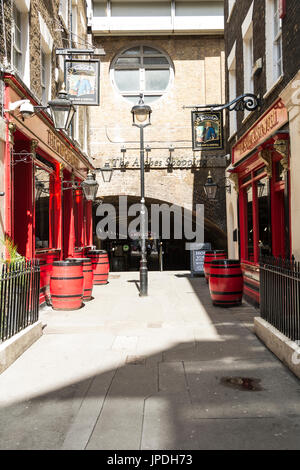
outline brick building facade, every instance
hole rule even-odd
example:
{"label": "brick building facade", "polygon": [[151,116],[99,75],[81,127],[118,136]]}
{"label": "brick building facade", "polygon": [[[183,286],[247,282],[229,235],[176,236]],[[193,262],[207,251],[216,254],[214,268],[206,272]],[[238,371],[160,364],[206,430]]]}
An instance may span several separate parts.
{"label": "brick building facade", "polygon": [[[6,193],[0,199],[0,237],[8,236],[18,248],[20,254],[28,259],[39,258],[41,265],[41,302],[47,296],[51,268],[53,260],[81,254],[92,245],[92,203],[87,201],[81,190],[74,191],[75,183],[81,184],[86,178],[88,171],[94,171],[94,167],[87,153],[88,149],[87,114],[86,107],[78,105],[71,127],[66,131],[55,128],[47,103],[56,98],[64,83],[64,62],[62,57],[56,54],[57,49],[69,47],[88,48],[86,2],[82,0],[69,1],[65,0],[13,0],[1,3],[3,19],[0,24],[1,102],[0,133],[0,190]],[[26,99],[31,106],[44,108],[34,108],[34,113],[30,117],[21,115],[18,102]],[[6,258],[8,254],[1,243],[1,253]],[[11,108],[16,103],[16,109]]]}
{"label": "brick building facade", "polygon": [[[253,93],[262,100],[260,108],[251,112],[228,113],[227,127],[228,143],[228,151],[231,155],[231,165],[228,169],[237,191],[227,198],[228,243],[230,256],[240,257],[243,263],[245,278],[245,295],[255,303],[259,303],[259,273],[258,262],[260,255],[270,255],[288,257],[293,254],[299,260],[300,252],[299,225],[299,210],[297,182],[299,175],[299,159],[296,151],[299,132],[296,128],[299,110],[299,103],[295,102],[295,80],[300,69],[296,59],[300,55],[299,36],[300,6],[298,1],[270,0],[226,0],[225,5],[225,49],[227,70],[226,79],[226,93],[228,101],[245,93]],[[239,228],[239,239],[234,235]]]}

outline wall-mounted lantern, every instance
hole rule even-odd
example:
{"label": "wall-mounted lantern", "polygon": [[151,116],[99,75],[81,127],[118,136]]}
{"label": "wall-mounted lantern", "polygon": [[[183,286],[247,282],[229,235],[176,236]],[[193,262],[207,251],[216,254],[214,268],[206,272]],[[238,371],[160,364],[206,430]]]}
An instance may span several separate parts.
{"label": "wall-mounted lantern", "polygon": [[101,167],[100,169],[102,176],[104,182],[109,184],[112,178],[113,170],[114,172],[113,168],[111,168],[109,163],[105,163],[105,165],[102,169]]}

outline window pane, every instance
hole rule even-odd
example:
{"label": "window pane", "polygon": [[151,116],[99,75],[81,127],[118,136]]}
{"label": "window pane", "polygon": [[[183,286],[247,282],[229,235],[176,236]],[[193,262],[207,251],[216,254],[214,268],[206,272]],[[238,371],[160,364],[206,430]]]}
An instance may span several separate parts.
{"label": "window pane", "polygon": [[19,72],[22,72],[22,57],[21,53],[20,53],[14,49],[14,56],[13,61],[14,59],[14,65]]}
{"label": "window pane", "polygon": [[46,58],[44,53],[42,51],[41,53],[41,77],[42,85],[45,85],[46,81]]}
{"label": "window pane", "polygon": [[131,55],[129,56],[136,55],[140,55],[140,47],[138,46],[136,47],[134,47],[127,50],[122,54],[128,56]]}
{"label": "window pane", "polygon": [[169,83],[170,77],[170,63],[167,57],[163,53],[156,49],[148,46],[134,46],[122,52],[116,59],[114,70],[114,82],[123,96],[131,102],[138,102],[138,94],[142,91],[146,93],[145,101],[151,102],[161,97],[161,92],[165,91]]}
{"label": "window pane", "polygon": [[50,190],[50,174],[46,171],[36,166],[35,173],[35,196],[36,194],[35,203],[35,224],[36,244],[36,248],[49,248],[49,202],[50,198],[49,194]]}
{"label": "window pane", "polygon": [[268,179],[267,177],[257,183],[258,208],[259,230],[259,249],[260,255],[268,255],[272,252],[271,248],[270,225],[269,202],[269,192]]}
{"label": "window pane", "polygon": [[121,57],[117,60],[116,64],[119,65],[139,65],[140,63],[140,58],[138,57]]}
{"label": "window pane", "polygon": [[120,91],[139,91],[140,89],[140,82],[139,80],[140,74],[139,70],[115,70],[114,77],[115,75],[115,82]]}
{"label": "window pane", "polygon": [[163,56],[159,57],[144,57],[143,62],[148,65],[148,64],[152,65],[159,64],[169,64],[168,59]]}
{"label": "window pane", "polygon": [[145,71],[146,81],[146,90],[150,91],[155,90],[164,90],[167,88],[169,81],[170,71],[168,70],[147,70]]}
{"label": "window pane", "polygon": [[247,250],[246,259],[253,262],[254,260],[254,237],[253,216],[253,195],[252,186],[248,187],[250,188],[247,188],[246,198],[247,208],[246,206],[247,212]]}
{"label": "window pane", "polygon": [[146,55],[150,54],[154,54],[157,55],[162,53],[158,50],[147,46],[144,46],[143,49],[143,53]]}

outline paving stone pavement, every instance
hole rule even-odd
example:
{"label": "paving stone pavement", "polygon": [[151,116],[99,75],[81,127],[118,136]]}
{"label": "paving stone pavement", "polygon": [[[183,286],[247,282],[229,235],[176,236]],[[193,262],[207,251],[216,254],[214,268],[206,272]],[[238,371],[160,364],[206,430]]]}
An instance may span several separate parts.
{"label": "paving stone pavement", "polygon": [[139,273],[120,273],[120,277],[113,276],[107,286],[94,286],[94,299],[76,312],[57,312],[48,307],[40,311],[44,326],[43,336],[0,376],[0,449],[83,450],[109,450],[278,449],[300,449],[300,382],[259,340],[253,333],[253,318],[260,313],[244,302],[241,307],[225,309],[212,306],[207,285],[203,278],[190,278],[188,273],[155,273],[149,272],[149,298],[140,298],[134,281],[138,281]]}

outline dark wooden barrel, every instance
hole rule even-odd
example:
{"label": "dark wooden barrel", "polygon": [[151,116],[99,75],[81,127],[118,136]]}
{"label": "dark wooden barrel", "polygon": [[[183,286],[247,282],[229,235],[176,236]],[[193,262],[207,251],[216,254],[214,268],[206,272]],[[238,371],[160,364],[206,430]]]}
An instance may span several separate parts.
{"label": "dark wooden barrel", "polygon": [[52,308],[55,310],[78,310],[82,305],[84,280],[83,273],[83,266],[81,261],[69,260],[67,261],[57,261],[53,262],[53,267],[50,279],[50,292],[52,304]]}
{"label": "dark wooden barrel", "polygon": [[109,262],[108,253],[104,250],[92,250],[87,252],[87,256],[91,259],[92,263],[94,279],[94,285],[102,285],[108,283],[109,267]]}
{"label": "dark wooden barrel", "polygon": [[78,261],[82,262],[83,270],[84,283],[83,290],[83,300],[85,301],[89,301],[92,299],[93,279],[93,273],[92,262],[90,258],[68,258],[67,261]]}
{"label": "dark wooden barrel", "polygon": [[226,259],[226,254],[225,250],[211,250],[206,252],[204,260],[204,271],[207,284],[209,280],[210,268],[211,262],[215,260],[222,259]]}
{"label": "dark wooden barrel", "polygon": [[240,305],[242,301],[243,293],[243,277],[240,262],[239,260],[215,260],[211,262],[210,268],[209,283],[210,294],[214,305],[224,307],[230,307]]}

